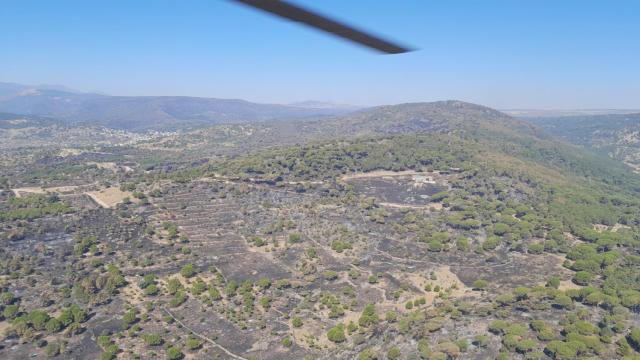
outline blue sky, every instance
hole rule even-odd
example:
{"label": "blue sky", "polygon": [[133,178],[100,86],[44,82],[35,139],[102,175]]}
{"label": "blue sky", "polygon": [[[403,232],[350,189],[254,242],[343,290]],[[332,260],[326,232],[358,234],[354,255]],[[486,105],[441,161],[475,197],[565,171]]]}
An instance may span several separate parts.
{"label": "blue sky", "polygon": [[498,108],[640,108],[640,1],[506,0],[445,1],[413,0],[297,0],[293,1],[420,50],[399,55],[381,55],[324,34],[249,9],[226,0],[149,1],[2,0],[0,6],[0,81],[34,84],[61,84],[74,88],[120,95],[181,95],[247,99],[252,101],[286,103],[310,99],[364,105],[456,99],[474,102]]}

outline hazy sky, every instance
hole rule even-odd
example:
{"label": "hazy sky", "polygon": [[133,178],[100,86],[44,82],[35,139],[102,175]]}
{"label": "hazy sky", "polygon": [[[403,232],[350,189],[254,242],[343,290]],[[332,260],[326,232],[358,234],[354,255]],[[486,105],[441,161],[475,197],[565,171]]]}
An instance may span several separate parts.
{"label": "hazy sky", "polygon": [[381,55],[324,34],[263,14],[226,0],[144,1],[2,0],[0,6],[0,81],[33,84],[62,84],[74,88],[123,95],[181,95],[247,99],[252,101],[285,103],[310,99],[364,105],[449,99],[458,99],[501,108],[640,108],[640,1],[590,0],[467,0],[294,0],[300,4],[421,50],[409,54]]}

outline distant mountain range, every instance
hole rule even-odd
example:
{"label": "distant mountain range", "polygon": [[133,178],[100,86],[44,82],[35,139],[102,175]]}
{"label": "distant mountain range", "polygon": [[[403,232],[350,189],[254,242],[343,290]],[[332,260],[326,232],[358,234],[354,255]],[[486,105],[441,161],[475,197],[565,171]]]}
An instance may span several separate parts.
{"label": "distant mountain range", "polygon": [[82,93],[59,86],[31,86],[9,83],[0,83],[0,112],[51,117],[69,124],[84,124],[104,126],[117,129],[135,130],[168,129],[224,124],[278,120],[313,118],[340,115],[355,111],[355,107],[314,102],[307,102],[293,105],[263,104],[254,103],[242,100],[205,98],[180,96],[113,96],[91,93]]}
{"label": "distant mountain range", "polygon": [[329,102],[313,101],[301,101],[303,102],[298,102],[287,104],[289,106],[302,108],[319,109],[339,109],[347,111],[354,111],[362,108],[357,106],[346,104],[342,104]]}

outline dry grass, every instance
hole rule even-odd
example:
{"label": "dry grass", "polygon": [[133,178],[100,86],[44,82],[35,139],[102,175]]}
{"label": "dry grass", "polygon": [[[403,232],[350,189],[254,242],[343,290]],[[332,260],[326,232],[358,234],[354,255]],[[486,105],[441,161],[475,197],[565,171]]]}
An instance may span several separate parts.
{"label": "dry grass", "polygon": [[80,186],[61,186],[57,187],[51,187],[47,188],[37,187],[28,187],[16,188],[12,189],[12,190],[16,197],[20,197],[24,194],[26,195],[33,194],[37,194],[60,193],[69,193],[74,191]]}
{"label": "dry grass", "polygon": [[574,289],[580,289],[583,287],[574,283],[570,280],[562,280],[559,285],[558,290],[564,291]]}
{"label": "dry grass", "polygon": [[367,178],[388,177],[401,176],[424,175],[430,174],[428,173],[417,172],[413,170],[397,171],[399,172],[391,171],[377,170],[374,171],[345,175],[340,178],[340,180],[345,181],[362,178]]}
{"label": "dry grass", "polygon": [[10,328],[11,328],[11,324],[7,321],[0,321],[0,335],[5,336]]}
{"label": "dry grass", "polygon": [[128,285],[124,287],[121,291],[127,301],[132,305],[136,306],[141,304],[144,300],[144,295],[142,291],[139,287],[136,282],[137,279],[132,277],[125,277],[128,283]]}
{"label": "dry grass", "polygon": [[120,203],[126,198],[130,198],[131,200],[132,193],[127,191],[121,191],[119,188],[112,187],[98,191],[92,191],[84,193],[89,196],[97,203],[101,206],[107,208],[111,208]]}
{"label": "dry grass", "polygon": [[448,297],[453,298],[457,298],[467,296],[476,296],[477,294],[473,292],[471,288],[466,287],[458,277],[451,271],[449,266],[443,265],[432,270],[436,280],[432,280],[429,276],[413,273],[404,274],[399,277],[402,281],[408,283],[421,290],[420,294],[414,294],[395,306],[396,310],[403,310],[406,300],[414,300],[423,296],[426,301],[426,305],[432,305],[439,294],[434,291],[427,292],[423,290],[427,284],[431,285],[433,290],[437,285],[444,291],[449,290]]}
{"label": "dry grass", "polygon": [[118,167],[116,163],[114,162],[88,162],[85,164],[90,165],[94,165],[101,169],[112,170],[110,171],[116,172],[118,171]]}
{"label": "dry grass", "polygon": [[438,203],[431,203],[424,205],[418,205],[402,204],[394,203],[382,202],[378,204],[385,207],[386,207],[402,209],[407,209],[422,210],[426,209],[441,210],[443,207],[442,203],[436,202]]}

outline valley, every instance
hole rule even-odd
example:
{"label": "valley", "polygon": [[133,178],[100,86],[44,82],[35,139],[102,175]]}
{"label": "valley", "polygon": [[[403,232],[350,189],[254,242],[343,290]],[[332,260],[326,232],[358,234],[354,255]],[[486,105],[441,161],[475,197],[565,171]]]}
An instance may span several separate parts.
{"label": "valley", "polygon": [[551,117],[531,118],[532,123],[573,143],[591,149],[618,160],[622,161],[640,174],[640,114],[636,112],[628,114],[609,114],[585,116]]}

